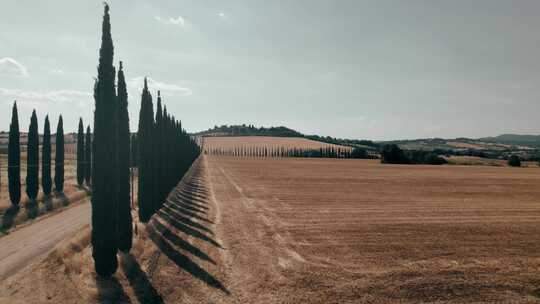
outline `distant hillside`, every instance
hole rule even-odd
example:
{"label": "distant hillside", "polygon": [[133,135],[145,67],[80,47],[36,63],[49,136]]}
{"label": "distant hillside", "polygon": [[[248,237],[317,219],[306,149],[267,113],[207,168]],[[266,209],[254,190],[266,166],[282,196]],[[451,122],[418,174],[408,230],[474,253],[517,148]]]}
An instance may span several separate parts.
{"label": "distant hillside", "polygon": [[525,146],[529,146],[533,147],[540,148],[540,135],[528,135],[508,134],[504,134],[494,137],[488,137],[479,139],[480,141],[499,143],[511,145]]}
{"label": "distant hillside", "polygon": [[285,137],[299,137],[321,142],[345,146],[360,147],[369,150],[373,149],[378,149],[378,145],[372,141],[366,140],[345,139],[339,138],[334,138],[329,136],[309,135],[305,135],[295,130],[283,126],[273,127],[256,127],[252,125],[244,125],[231,125],[215,126],[214,128],[196,133],[194,135],[207,136],[209,137],[214,136],[262,136]]}
{"label": "distant hillside", "polygon": [[235,125],[227,126],[229,125],[216,126],[211,129],[197,133],[194,135],[209,136],[263,136],[286,137],[303,137],[303,134],[289,128],[283,126],[275,127],[268,127],[270,128],[260,127],[258,128],[253,125]]}

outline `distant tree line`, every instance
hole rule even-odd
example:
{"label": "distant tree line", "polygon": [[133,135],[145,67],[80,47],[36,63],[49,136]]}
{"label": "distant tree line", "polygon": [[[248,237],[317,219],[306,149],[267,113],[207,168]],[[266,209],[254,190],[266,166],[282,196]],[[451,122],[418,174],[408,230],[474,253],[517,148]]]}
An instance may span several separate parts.
{"label": "distant tree line", "polygon": [[256,127],[251,124],[249,125],[243,124],[241,125],[230,125],[214,126],[214,128],[201,132],[200,132],[195,135],[206,136],[261,136],[284,137],[303,137],[303,134],[289,128],[282,126],[265,128],[267,127]]}
{"label": "distant tree line", "polygon": [[197,133],[196,135],[203,136],[261,136],[284,137],[301,137],[321,142],[338,145],[354,147],[359,146],[366,148],[378,149],[379,145],[369,140],[360,140],[336,138],[328,136],[306,135],[294,130],[283,126],[275,127],[256,127],[252,125],[241,124],[243,125],[228,125],[216,126],[208,130]]}
{"label": "distant tree line", "polygon": [[[51,135],[49,117],[45,117],[43,137],[43,141],[41,147],[41,162],[39,158],[40,139],[38,129],[38,118],[35,110],[33,110],[30,121],[27,144],[26,171],[26,194],[29,198],[28,205],[29,209],[37,206],[37,197],[39,193],[40,180],[39,175],[41,163],[41,185],[43,193],[47,196],[51,195],[53,186],[51,173],[52,163]],[[17,212],[21,199],[21,155],[20,132],[17,105],[15,101],[12,108],[12,114],[9,133],[8,154],[8,173],[9,193],[11,204],[9,212]],[[54,190],[58,193],[62,193],[64,185],[64,136],[62,115],[60,115],[58,122],[56,134],[54,166],[55,170],[54,181]],[[86,164],[79,155],[77,159],[78,166],[77,175],[81,174],[82,178],[90,178],[84,174],[90,174],[90,164]],[[79,162],[82,162],[82,166],[88,169],[79,171]],[[78,144],[84,146],[84,140]]]}
{"label": "distant tree line", "polygon": [[283,147],[275,147],[257,146],[253,147],[241,146],[229,148],[219,147],[205,148],[204,153],[208,155],[247,157],[300,157],[323,158],[364,158],[362,159],[377,158],[375,156],[368,154],[366,150],[358,148],[337,147],[329,146],[316,149],[311,148]]}
{"label": "distant tree line", "polygon": [[394,144],[383,145],[380,152],[381,156],[381,163],[390,164],[418,164],[441,165],[447,163],[446,160],[435,153],[429,151],[411,150],[403,151],[398,145]]}
{"label": "distant tree line", "polygon": [[95,270],[98,275],[107,277],[115,273],[118,267],[117,254],[119,250],[126,253],[130,251],[132,244],[133,225],[130,186],[130,167],[138,166],[138,209],[139,219],[146,223],[151,217],[164,203],[169,192],[181,179],[201,152],[199,146],[182,128],[181,123],[172,116],[162,105],[161,95],[158,91],[156,113],[154,117],[153,103],[146,78],[144,80],[139,117],[139,128],[136,135],[132,135],[129,130],[128,97],[122,61],[117,74],[113,62],[114,49],[111,34],[109,6],[105,3],[102,27],[102,37],[98,68],[98,74],[94,87],[95,106],[92,163],[92,234],[91,238]]}

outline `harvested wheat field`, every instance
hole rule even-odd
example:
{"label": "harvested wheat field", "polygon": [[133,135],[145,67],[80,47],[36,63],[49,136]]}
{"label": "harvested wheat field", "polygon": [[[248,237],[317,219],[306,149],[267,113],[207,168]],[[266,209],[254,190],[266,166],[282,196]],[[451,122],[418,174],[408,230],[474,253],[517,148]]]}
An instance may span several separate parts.
{"label": "harvested wheat field", "polygon": [[225,302],[234,299],[240,302],[249,298],[252,303],[275,302],[331,303],[384,302],[400,300],[404,302],[445,301],[469,303],[475,301],[540,301],[539,271],[540,267],[540,168],[507,168],[460,166],[415,166],[381,165],[376,161],[312,159],[267,159],[220,157],[206,157],[208,182],[220,214],[216,228],[222,242],[225,264],[217,268],[225,267],[223,283],[231,292],[231,296],[222,298]]}
{"label": "harvested wheat field", "polygon": [[204,137],[204,147],[206,151],[214,149],[219,149],[230,150],[236,148],[278,148],[291,149],[295,148],[300,149],[316,149],[330,147],[345,149],[350,149],[350,147],[343,146],[314,141],[309,139],[296,137],[280,137],[258,136],[225,136],[223,137]]}
{"label": "harvested wheat field", "polygon": [[[540,257],[540,169],[478,166],[426,166],[382,165],[372,160],[226,157],[203,156],[194,165],[191,172],[170,194],[167,202],[145,228],[141,225],[132,252],[136,272],[120,270],[110,282],[96,281],[91,265],[91,250],[87,247],[78,254],[59,257],[57,252],[44,262],[11,278],[0,286],[0,302],[33,303],[46,296],[50,301],[79,298],[81,302],[186,303],[403,303],[540,302]],[[51,277],[55,283],[47,283]]]}

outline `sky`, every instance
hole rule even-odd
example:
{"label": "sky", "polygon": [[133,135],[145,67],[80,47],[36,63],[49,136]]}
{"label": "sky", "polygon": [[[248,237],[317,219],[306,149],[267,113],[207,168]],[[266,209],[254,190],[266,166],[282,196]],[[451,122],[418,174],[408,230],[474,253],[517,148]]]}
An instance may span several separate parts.
{"label": "sky", "polygon": [[[382,140],[439,137],[445,138],[490,136],[505,133],[540,134],[540,0],[466,0],[444,1],[422,0],[335,0],[233,0],[229,1],[177,0],[109,0],[116,62],[122,60],[129,88],[130,131],[137,131],[142,81],[147,76],[155,100],[159,88],[169,112],[179,119],[188,131],[197,131],[224,124],[284,125],[304,133],[345,138]],[[79,117],[87,124],[93,125],[94,100],[91,93],[97,68],[103,10],[102,0],[3,0],[0,14],[0,130],[9,130],[12,102],[17,99],[21,129],[27,130],[32,109],[37,111],[41,133],[44,116],[49,114],[53,130],[59,114],[63,115],[65,132],[76,131]]]}

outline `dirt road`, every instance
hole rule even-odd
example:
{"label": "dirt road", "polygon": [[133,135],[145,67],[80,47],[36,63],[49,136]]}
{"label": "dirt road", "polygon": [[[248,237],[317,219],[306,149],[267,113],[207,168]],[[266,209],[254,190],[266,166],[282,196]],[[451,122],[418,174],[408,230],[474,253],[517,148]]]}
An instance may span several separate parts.
{"label": "dirt road", "polygon": [[83,226],[90,223],[91,213],[91,206],[87,198],[83,203],[51,216],[19,229],[4,237],[0,238],[0,281],[5,279],[31,263],[39,261],[39,259],[45,256],[54,248],[57,243],[73,234]]}

